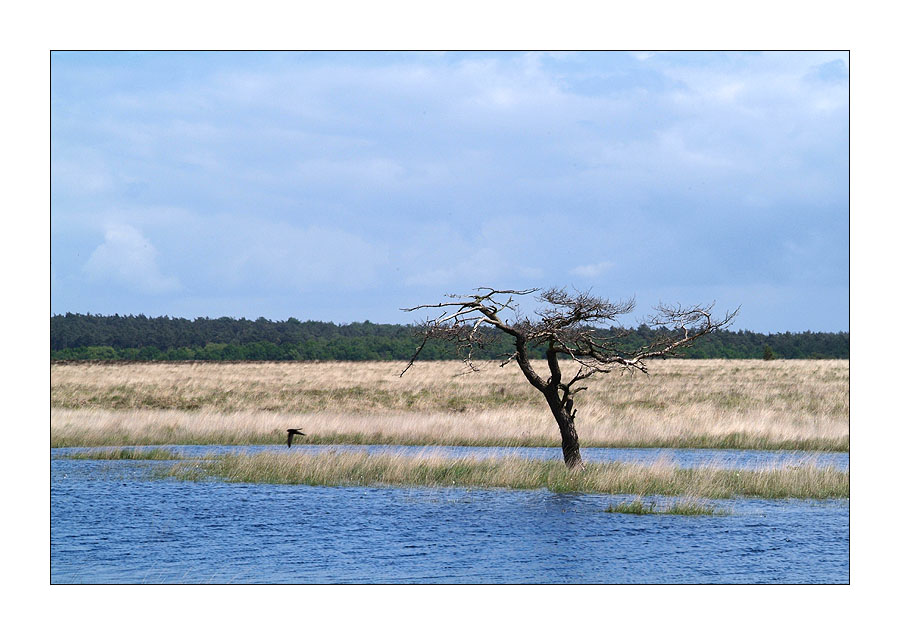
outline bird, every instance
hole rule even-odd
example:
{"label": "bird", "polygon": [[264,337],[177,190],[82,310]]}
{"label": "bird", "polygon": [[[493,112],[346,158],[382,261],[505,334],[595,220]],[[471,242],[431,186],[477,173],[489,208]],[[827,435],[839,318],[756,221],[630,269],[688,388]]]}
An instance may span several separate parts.
{"label": "bird", "polygon": [[288,436],[287,439],[287,447],[291,447],[293,437],[296,435],[307,436],[299,429],[287,429]]}

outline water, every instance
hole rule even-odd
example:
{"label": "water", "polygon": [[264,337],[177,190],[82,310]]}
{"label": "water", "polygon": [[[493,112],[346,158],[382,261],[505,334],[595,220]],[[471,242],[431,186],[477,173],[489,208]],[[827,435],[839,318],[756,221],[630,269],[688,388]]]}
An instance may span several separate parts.
{"label": "water", "polygon": [[[718,501],[714,504],[733,513],[723,517],[640,516],[604,513],[606,507],[630,497],[525,491],[407,488],[346,488],[163,481],[150,478],[150,469],[159,462],[51,460],[51,583],[849,583],[849,501]],[[619,451],[601,450],[599,454],[624,452],[635,458],[656,459],[635,450]],[[758,465],[771,464],[773,456],[738,459]],[[679,462],[695,451],[665,451]],[[205,453],[211,449],[179,447],[177,451]],[[64,457],[65,449],[51,454]]]}

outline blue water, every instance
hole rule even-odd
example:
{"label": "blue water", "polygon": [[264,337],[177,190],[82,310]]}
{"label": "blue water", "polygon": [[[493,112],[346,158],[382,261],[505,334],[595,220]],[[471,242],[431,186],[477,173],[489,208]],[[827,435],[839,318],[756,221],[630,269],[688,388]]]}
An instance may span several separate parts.
{"label": "blue water", "polygon": [[[51,463],[51,583],[849,583],[849,501],[715,501],[716,505],[733,513],[722,517],[640,516],[604,513],[607,506],[631,497],[524,491],[409,488],[339,488],[154,480],[149,473],[158,462],[67,460],[65,450],[55,450]],[[678,463],[692,451],[666,451],[666,456]],[[755,457],[749,464],[769,465],[773,457]],[[177,451],[206,453],[210,448],[179,447]]]}

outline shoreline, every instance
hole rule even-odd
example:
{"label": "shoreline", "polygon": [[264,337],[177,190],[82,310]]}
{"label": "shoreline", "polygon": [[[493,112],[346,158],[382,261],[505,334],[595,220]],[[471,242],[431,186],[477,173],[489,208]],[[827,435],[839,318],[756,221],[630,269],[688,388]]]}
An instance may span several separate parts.
{"label": "shoreline", "polygon": [[[580,448],[619,449],[770,451],[775,452],[814,452],[844,454],[849,453],[849,439],[841,440],[834,443],[823,443],[815,439],[806,444],[753,442],[745,444],[736,443],[731,439],[694,441],[690,439],[682,439],[675,442],[666,444],[649,441],[640,444],[630,443],[582,443]],[[304,441],[303,445],[323,446],[344,445],[350,446],[445,447],[500,448],[542,448],[559,449],[560,444],[540,441],[516,443],[509,439],[489,440],[470,442],[464,439],[437,442],[433,439],[387,439],[375,436],[369,438],[356,436],[346,437],[337,435]],[[221,439],[203,438],[173,441],[150,437],[139,438],[121,437],[98,439],[84,439],[74,435],[51,441],[50,449],[79,448],[170,446],[186,445],[195,446],[229,446],[237,448],[262,445],[276,447],[284,445],[283,441],[274,441],[269,437],[248,440],[240,443],[225,443]]]}

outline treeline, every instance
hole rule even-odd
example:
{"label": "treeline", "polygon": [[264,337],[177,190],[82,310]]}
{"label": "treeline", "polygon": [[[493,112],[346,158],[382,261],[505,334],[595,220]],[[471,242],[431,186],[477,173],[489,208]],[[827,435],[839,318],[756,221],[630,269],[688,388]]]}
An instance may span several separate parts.
{"label": "treeline", "polygon": [[[201,360],[402,360],[411,358],[419,342],[415,327],[404,325],[388,325],[366,322],[341,325],[326,322],[300,321],[294,318],[283,321],[224,318],[183,318],[78,314],[51,316],[50,335],[51,360],[123,360],[146,361]],[[777,358],[849,358],[849,333],[795,333],[761,334],[742,330],[717,332],[702,338],[680,356],[688,358],[762,358],[767,346]],[[661,332],[644,325],[628,331],[621,341],[625,348],[634,348],[653,341]],[[456,359],[456,348],[445,342],[429,342],[419,356],[423,360]],[[501,333],[495,344],[473,356],[481,359],[502,358],[510,348]]]}

